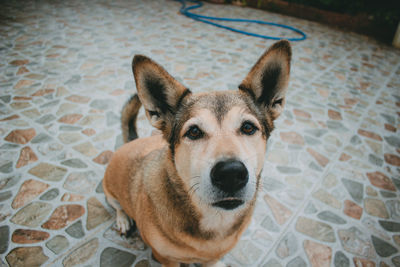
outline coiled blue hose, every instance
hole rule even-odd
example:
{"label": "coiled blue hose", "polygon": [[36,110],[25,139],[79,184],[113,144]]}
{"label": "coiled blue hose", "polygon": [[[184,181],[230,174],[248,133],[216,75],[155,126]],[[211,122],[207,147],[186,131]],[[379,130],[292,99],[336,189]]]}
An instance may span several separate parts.
{"label": "coiled blue hose", "polygon": [[[186,0],[175,0],[182,4],[180,11],[180,13],[192,19],[205,23],[218,27],[226,29],[234,32],[260,38],[267,39],[278,40],[285,39],[289,41],[301,41],[307,38],[306,34],[302,31],[298,29],[291,26],[271,22],[267,22],[258,20],[242,19],[227,18],[217,17],[213,17],[195,14],[188,11],[202,7],[203,3],[199,1],[195,0],[189,0],[187,1],[196,4],[191,6],[186,7]],[[230,27],[213,22],[209,21],[210,20],[222,21],[241,22],[254,23],[267,25],[279,27],[283,28],[288,29],[302,35],[302,37],[295,38],[277,37],[265,35],[258,34],[240,30]]]}

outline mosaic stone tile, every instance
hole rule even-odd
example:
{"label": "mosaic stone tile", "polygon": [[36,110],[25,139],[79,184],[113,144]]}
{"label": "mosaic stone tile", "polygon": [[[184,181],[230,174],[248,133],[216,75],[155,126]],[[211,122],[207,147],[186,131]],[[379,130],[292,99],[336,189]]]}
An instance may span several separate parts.
{"label": "mosaic stone tile", "polygon": [[378,194],[376,190],[369,186],[367,186],[366,189],[366,194],[369,196],[377,196]]}
{"label": "mosaic stone tile", "polygon": [[34,246],[36,247],[18,247],[13,249],[6,257],[6,259],[10,266],[39,266],[43,264],[48,260],[48,256],[47,256],[43,253],[43,249],[39,246]]}
{"label": "mosaic stone tile", "polygon": [[112,126],[118,124],[119,124],[120,120],[120,117],[118,116],[113,112],[107,112],[106,115],[106,122],[107,126]]}
{"label": "mosaic stone tile", "polygon": [[270,216],[266,216],[264,220],[262,221],[261,226],[265,228],[267,230],[273,232],[278,232],[280,228],[278,226],[273,220]]}
{"label": "mosaic stone tile", "polygon": [[338,232],[339,238],[341,242],[344,249],[348,252],[357,255],[365,257],[372,258],[376,255],[371,242],[368,235],[360,230],[353,226],[346,230],[339,230]]}
{"label": "mosaic stone tile", "polygon": [[250,241],[248,240],[241,240],[230,253],[239,263],[243,265],[250,264],[254,262],[259,258],[262,253],[262,250],[261,250]]}
{"label": "mosaic stone tile", "polygon": [[65,160],[61,162],[62,165],[74,168],[78,168],[79,169],[83,168],[87,168],[88,166],[85,162],[80,159],[76,158],[71,159]]}
{"label": "mosaic stone tile", "polygon": [[315,198],[328,205],[334,208],[339,209],[341,208],[341,204],[339,200],[337,199],[331,194],[327,192],[323,189],[319,189],[311,195]]}
{"label": "mosaic stone tile", "polygon": [[400,179],[392,178],[392,180],[398,190],[400,190]]}
{"label": "mosaic stone tile", "polygon": [[96,188],[95,192],[98,193],[104,193],[102,181],[101,181]]}
{"label": "mosaic stone tile", "polygon": [[329,211],[323,211],[319,213],[318,212],[317,216],[319,219],[325,221],[337,224],[345,224],[346,222],[346,220],[345,220],[339,216]]}
{"label": "mosaic stone tile", "polygon": [[74,172],[69,175],[65,181],[63,187],[68,190],[78,193],[82,194],[89,193],[94,190],[94,189],[96,185],[96,174],[92,171],[88,171],[84,172]]}
{"label": "mosaic stone tile", "polygon": [[134,267],[150,267],[150,263],[146,260],[142,260],[140,261],[134,265],[136,266]]}
{"label": "mosaic stone tile", "polygon": [[393,239],[396,245],[397,243],[397,246],[400,246],[400,235],[395,235],[394,234]]}
{"label": "mosaic stone tile", "polygon": [[350,200],[345,200],[344,203],[344,208],[343,213],[350,217],[351,217],[358,220],[361,218],[363,212],[363,208],[358,205],[352,201]]}
{"label": "mosaic stone tile", "polygon": [[69,235],[75,238],[80,238],[84,237],[85,233],[83,229],[82,222],[83,221],[79,220],[71,225],[65,229],[65,232]]}
{"label": "mosaic stone tile", "polygon": [[83,116],[82,114],[78,114],[75,113],[71,114],[67,114],[63,116],[59,119],[58,118],[58,122],[69,124],[74,124],[82,118]]}
{"label": "mosaic stone tile", "polygon": [[277,254],[279,258],[283,259],[291,256],[295,254],[298,249],[297,242],[295,235],[289,231],[278,244],[276,250],[276,254]]}
{"label": "mosaic stone tile", "polygon": [[63,259],[63,264],[65,267],[74,266],[79,264],[83,264],[93,257],[97,250],[99,245],[99,241],[96,237],[88,242],[79,247],[73,251],[67,256]]}
{"label": "mosaic stone tile", "polygon": [[396,198],[397,196],[397,194],[392,192],[389,192],[381,190],[380,193],[380,195],[384,198]]}
{"label": "mosaic stone tile", "polygon": [[0,178],[0,190],[4,190],[12,187],[18,183],[21,177],[21,175],[19,174],[14,174],[11,176],[7,177],[7,175],[4,179],[4,177]]}
{"label": "mosaic stone tile", "polygon": [[68,144],[67,145],[78,142],[78,141],[82,140],[82,136],[78,133],[73,132],[71,133],[67,132],[65,133],[61,133],[58,137],[60,141],[64,144]]}
{"label": "mosaic stone tile", "polygon": [[400,232],[400,223],[396,222],[388,221],[379,220],[379,224],[387,231],[392,232]]}
{"label": "mosaic stone tile", "polygon": [[93,161],[99,164],[101,164],[103,165],[108,163],[111,158],[113,154],[113,152],[111,151],[104,151],[102,152],[98,155],[98,156],[93,159]]}
{"label": "mosaic stone tile", "polygon": [[264,199],[270,208],[274,216],[274,217],[278,223],[278,224],[282,225],[283,224],[289,219],[292,214],[292,212],[287,208],[283,205],[278,202],[277,200],[272,197],[268,195],[266,195],[265,194]]}
{"label": "mosaic stone tile", "polygon": [[29,142],[30,140],[36,136],[36,132],[35,129],[31,128],[27,129],[22,129],[14,130],[8,134],[5,138],[5,140],[11,142],[19,144],[25,144]]}
{"label": "mosaic stone tile", "polygon": [[106,130],[104,131],[103,131],[94,137],[93,140],[97,142],[102,141],[104,141],[109,139],[114,136],[114,131],[112,130]]}
{"label": "mosaic stone tile", "polygon": [[67,169],[47,163],[40,163],[33,168],[29,170],[29,173],[37,177],[47,181],[59,181],[63,178],[67,171]]}
{"label": "mosaic stone tile", "polygon": [[400,166],[400,157],[394,154],[385,153],[384,155],[384,159],[388,164],[396,166]]}
{"label": "mosaic stone tile", "polygon": [[307,266],[306,262],[302,258],[298,256],[298,257],[295,258],[288,262],[289,263],[285,266],[288,267],[305,267]]}
{"label": "mosaic stone tile", "polygon": [[392,255],[398,252],[398,249],[397,249],[392,245],[377,237],[373,235],[372,236],[372,242],[378,255],[382,257],[387,257]]}
{"label": "mosaic stone tile", "polygon": [[8,199],[12,197],[12,192],[10,191],[4,191],[6,192],[1,192],[0,195],[0,202],[6,201]]}
{"label": "mosaic stone tile", "polygon": [[51,200],[55,199],[59,194],[59,189],[55,188],[52,189],[43,194],[40,198],[40,200],[50,201]]}
{"label": "mosaic stone tile", "polygon": [[14,243],[23,244],[30,244],[40,242],[45,240],[49,238],[50,235],[46,232],[42,231],[32,230],[18,229],[13,232],[11,239]]}
{"label": "mosaic stone tile", "polygon": [[49,187],[49,185],[45,183],[31,179],[30,180],[26,180],[21,186],[16,196],[11,204],[12,208],[17,209],[23,206],[28,203],[43,192]]}
{"label": "mosaic stone tile", "polygon": [[396,199],[392,200],[390,200],[386,201],[386,206],[389,212],[390,216],[393,220],[398,221],[400,220],[400,200]]}
{"label": "mosaic stone tile", "polygon": [[56,208],[50,217],[41,227],[45,229],[56,230],[63,228],[68,225],[73,221],[80,217],[84,214],[85,210],[81,205],[76,204],[72,204],[70,205],[63,205]]}
{"label": "mosaic stone tile", "polygon": [[304,145],[304,140],[302,136],[295,132],[281,132],[280,135],[281,139],[285,142],[289,143],[290,144],[300,145]]}
{"label": "mosaic stone tile", "polygon": [[98,154],[98,152],[96,148],[95,148],[91,142],[84,142],[86,143],[78,144],[72,148],[88,157],[93,157]]}
{"label": "mosaic stone tile", "polygon": [[323,155],[319,153],[313,149],[311,148],[307,148],[307,151],[318,163],[320,165],[323,167],[324,167],[329,163],[329,159]]}
{"label": "mosaic stone tile", "polygon": [[400,146],[400,138],[396,136],[385,136],[384,139],[388,144],[394,147],[399,148]]}
{"label": "mosaic stone tile", "polygon": [[396,267],[400,266],[400,256],[397,256],[392,258],[392,262],[395,266]]}
{"label": "mosaic stone tile", "polygon": [[76,110],[77,108],[78,110],[78,105],[70,103],[62,103],[59,107],[56,113],[57,116],[63,115],[67,115],[67,114]]}
{"label": "mosaic stone tile", "polygon": [[32,144],[43,143],[45,143],[50,141],[53,139],[50,136],[44,133],[39,133],[38,135],[34,137],[31,141]]}
{"label": "mosaic stone tile", "polygon": [[68,246],[69,244],[68,239],[61,235],[57,235],[47,242],[46,243],[46,247],[56,254],[58,254],[65,250]]}
{"label": "mosaic stone tile", "polygon": [[356,257],[354,257],[353,260],[354,265],[357,267],[375,267],[376,265],[376,263],[370,260],[360,258]]}
{"label": "mosaic stone tile", "polygon": [[345,187],[355,202],[360,203],[362,203],[363,197],[363,186],[361,183],[347,179],[343,178],[342,181]]}
{"label": "mosaic stone tile", "polygon": [[309,202],[304,210],[305,213],[308,214],[313,214],[317,212],[318,211],[317,209],[311,201],[310,204]]}
{"label": "mosaic stone tile", "polygon": [[[78,124],[83,126],[87,126],[92,125],[104,119],[105,118],[101,115],[88,115],[83,118],[82,118]],[[77,137],[74,138],[77,139]]]}
{"label": "mosaic stone tile", "polygon": [[36,120],[34,121],[40,124],[47,124],[52,121],[56,119],[57,118],[53,115],[51,114],[47,114],[43,116]]}
{"label": "mosaic stone tile", "polygon": [[100,258],[100,266],[108,267],[119,266],[131,266],[134,261],[135,261],[136,257],[134,254],[124,251],[110,247],[108,247],[102,251]]}
{"label": "mosaic stone tile", "polygon": [[279,261],[275,259],[272,259],[270,260],[263,265],[263,267],[282,267],[282,266],[279,262]]}
{"label": "mosaic stone tile", "polygon": [[380,172],[375,172],[373,173],[367,173],[367,176],[371,183],[371,184],[375,186],[383,189],[392,191],[396,191],[396,189],[391,179],[384,174]]}
{"label": "mosaic stone tile", "polygon": [[366,198],[364,202],[364,207],[366,212],[371,215],[386,219],[389,218],[389,214],[383,201],[382,201],[378,199]]}
{"label": "mosaic stone tile", "polygon": [[332,249],[329,247],[325,245],[314,242],[310,240],[306,240],[303,244],[305,250],[308,257],[309,261],[311,264],[311,266],[319,267],[320,266],[325,266],[329,267],[331,262],[332,256]]}
{"label": "mosaic stone tile", "polygon": [[334,266],[337,267],[349,267],[350,265],[350,261],[346,255],[342,252],[341,251],[337,251],[335,254],[334,259]]}
{"label": "mosaic stone tile", "polygon": [[111,218],[111,216],[103,206],[100,201],[95,198],[96,197],[91,197],[87,202],[87,221],[86,226],[88,230],[90,230],[96,227]]}
{"label": "mosaic stone tile", "polygon": [[13,170],[13,162],[10,161],[6,163],[5,164],[0,166],[0,172],[5,173],[11,173]]}
{"label": "mosaic stone tile", "polygon": [[299,217],[296,223],[296,230],[306,235],[314,238],[321,241],[330,242],[335,242],[336,238],[332,227],[329,225],[325,223],[320,222],[304,217]]}
{"label": "mosaic stone tile", "polygon": [[71,202],[80,201],[84,199],[84,196],[78,194],[70,193],[66,193],[61,197],[61,201]]}
{"label": "mosaic stone tile", "polygon": [[88,128],[89,129],[85,129],[81,132],[84,134],[88,136],[92,136],[96,134],[96,131],[94,129]]}
{"label": "mosaic stone tile", "polygon": [[36,155],[33,150],[29,147],[24,147],[21,151],[20,156],[16,165],[16,168],[20,168],[24,166],[37,161],[38,159]]}
{"label": "mosaic stone tile", "polygon": [[33,202],[18,211],[11,219],[10,221],[13,223],[24,226],[29,227],[36,227],[48,216],[50,212],[52,207],[50,204],[39,202]]}
{"label": "mosaic stone tile", "polygon": [[9,237],[10,233],[9,226],[5,225],[1,226],[0,227],[0,253],[2,254],[6,252],[8,248],[9,244]]}

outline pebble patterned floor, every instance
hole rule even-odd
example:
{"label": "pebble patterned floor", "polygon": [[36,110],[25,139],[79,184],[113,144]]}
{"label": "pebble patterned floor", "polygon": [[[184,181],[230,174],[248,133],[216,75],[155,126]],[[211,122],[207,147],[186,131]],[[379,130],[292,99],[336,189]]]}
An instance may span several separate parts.
{"label": "pebble patterned floor", "polygon": [[[178,15],[179,3],[170,1],[6,1],[1,4],[0,13],[0,237],[0,266],[160,266],[151,259],[151,252],[137,235],[128,239],[119,236],[114,228],[115,212],[105,201],[101,180],[110,155],[122,144],[119,117],[121,106],[135,90],[130,65],[133,55],[139,53],[150,56],[194,91],[235,89],[258,58],[272,42],[239,35],[193,21]],[[297,26],[309,35],[306,41],[293,44],[293,66],[286,107],[269,142],[263,177],[263,187],[251,225],[234,250],[222,260],[232,266],[336,266],[400,266],[400,137],[400,52],[355,34],[341,32],[319,24],[252,9],[206,4],[202,12],[211,15],[259,19]],[[148,136],[152,130],[141,112],[139,118],[140,136]],[[291,36],[290,32],[253,25],[254,31]]]}

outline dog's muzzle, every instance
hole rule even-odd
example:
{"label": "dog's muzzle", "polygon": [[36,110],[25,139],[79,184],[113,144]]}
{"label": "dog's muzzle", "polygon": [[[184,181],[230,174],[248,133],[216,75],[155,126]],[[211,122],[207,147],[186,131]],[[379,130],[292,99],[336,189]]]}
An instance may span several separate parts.
{"label": "dog's muzzle", "polygon": [[248,182],[249,178],[249,174],[245,165],[240,161],[231,159],[229,160],[221,161],[216,164],[211,170],[210,174],[212,185],[222,191],[226,197],[221,200],[212,204],[214,206],[222,208],[229,210],[233,209],[243,204],[245,202],[241,199],[235,197],[236,193],[245,187]]}

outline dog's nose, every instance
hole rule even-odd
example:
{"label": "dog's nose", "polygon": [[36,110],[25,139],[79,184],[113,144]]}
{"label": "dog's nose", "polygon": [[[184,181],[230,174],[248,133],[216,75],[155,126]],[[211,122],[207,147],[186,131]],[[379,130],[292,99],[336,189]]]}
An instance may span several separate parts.
{"label": "dog's nose", "polygon": [[227,160],[225,161],[221,161],[216,164],[212,169],[210,175],[212,184],[221,190],[227,193],[233,193],[243,188],[247,184],[248,180],[248,173],[247,169],[244,164],[240,161],[234,160]]}

